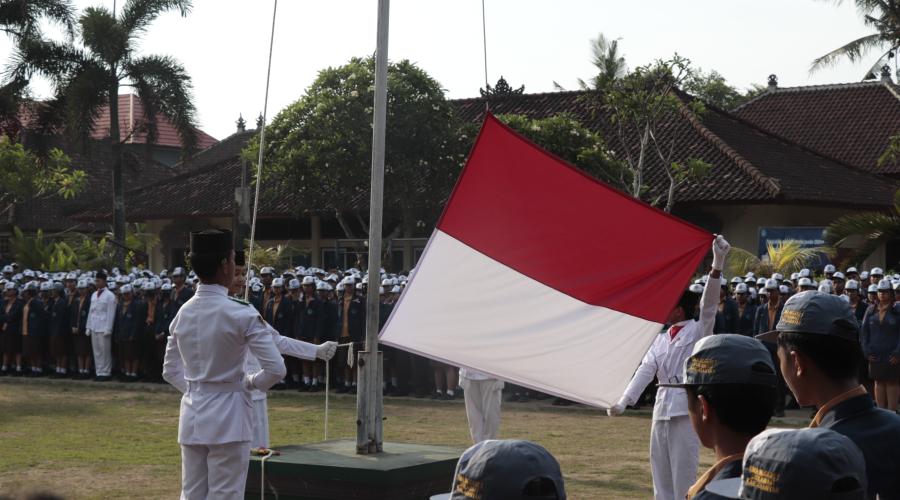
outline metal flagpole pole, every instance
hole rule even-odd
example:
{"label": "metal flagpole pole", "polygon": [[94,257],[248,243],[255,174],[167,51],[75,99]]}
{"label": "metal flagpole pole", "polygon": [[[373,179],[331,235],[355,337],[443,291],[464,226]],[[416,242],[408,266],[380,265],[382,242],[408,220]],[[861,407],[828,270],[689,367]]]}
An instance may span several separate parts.
{"label": "metal flagpole pole", "polygon": [[372,167],[369,235],[367,313],[365,353],[360,355],[357,412],[357,438],[356,449],[358,454],[382,452],[382,399],[381,382],[378,378],[380,359],[377,350],[377,339],[379,331],[379,291],[380,281],[385,140],[387,93],[389,4],[389,0],[378,0],[378,16],[373,127]]}

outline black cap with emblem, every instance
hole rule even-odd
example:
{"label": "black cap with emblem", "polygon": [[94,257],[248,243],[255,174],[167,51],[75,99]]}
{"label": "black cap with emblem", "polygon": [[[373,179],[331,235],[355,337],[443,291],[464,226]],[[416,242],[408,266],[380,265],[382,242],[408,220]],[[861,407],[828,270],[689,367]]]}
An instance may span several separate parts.
{"label": "black cap with emblem", "polygon": [[215,256],[230,253],[233,249],[233,233],[229,230],[204,230],[206,231],[190,232],[190,253],[197,256]]}
{"label": "black cap with emblem", "polygon": [[245,266],[246,264],[246,256],[245,251],[241,250],[242,251],[235,251],[234,262],[236,266]]}

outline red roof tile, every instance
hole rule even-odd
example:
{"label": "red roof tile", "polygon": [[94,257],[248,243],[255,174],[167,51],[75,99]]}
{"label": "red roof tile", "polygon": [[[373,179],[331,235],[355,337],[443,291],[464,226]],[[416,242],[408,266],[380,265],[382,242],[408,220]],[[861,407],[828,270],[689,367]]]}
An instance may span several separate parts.
{"label": "red roof tile", "polygon": [[890,135],[900,132],[900,88],[892,83],[880,82],[863,82],[861,83],[783,88],[767,91],[732,111],[735,115],[773,133],[856,167],[896,178],[900,176],[900,164],[888,162],[879,167],[876,160],[888,149]]}
{"label": "red roof tile", "polygon": [[[132,129],[132,125],[145,117],[141,100],[132,94],[118,95],[120,131],[123,140]],[[158,122],[158,137],[156,144],[162,146],[181,147],[181,143],[177,133],[171,122],[164,117],[159,117]],[[110,120],[108,106],[101,113],[97,121],[94,137],[98,139],[109,137],[109,128]],[[199,140],[198,149],[204,149],[214,144],[218,141],[199,129],[194,129],[197,131]],[[146,134],[136,132],[126,141],[127,143],[146,144]]]}

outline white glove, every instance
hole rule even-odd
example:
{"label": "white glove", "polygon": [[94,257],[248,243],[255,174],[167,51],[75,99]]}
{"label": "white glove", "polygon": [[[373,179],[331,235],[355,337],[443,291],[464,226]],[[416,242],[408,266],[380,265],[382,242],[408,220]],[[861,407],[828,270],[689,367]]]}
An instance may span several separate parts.
{"label": "white glove", "polygon": [[112,330],[108,330],[103,332],[103,335],[107,337],[112,335]]}
{"label": "white glove", "polygon": [[327,361],[331,359],[335,354],[338,346],[337,342],[329,341],[317,346],[316,351],[316,357]]}
{"label": "white glove", "polygon": [[632,401],[628,397],[623,395],[615,406],[608,408],[607,413],[610,418],[616,415],[621,414],[625,411],[625,407]]}
{"label": "white glove", "polygon": [[712,244],[713,258],[712,269],[722,271],[725,263],[725,258],[730,248],[730,244],[724,239],[722,235],[718,235]]}
{"label": "white glove", "polygon": [[92,330],[90,329],[86,329],[85,331],[85,335],[89,337],[91,336],[92,332]]}

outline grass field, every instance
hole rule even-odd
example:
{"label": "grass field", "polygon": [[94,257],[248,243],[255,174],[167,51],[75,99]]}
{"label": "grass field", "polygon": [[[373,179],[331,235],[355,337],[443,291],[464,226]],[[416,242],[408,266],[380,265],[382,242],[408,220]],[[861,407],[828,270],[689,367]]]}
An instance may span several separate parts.
{"label": "grass field", "polygon": [[[0,495],[35,489],[53,492],[68,499],[177,499],[180,489],[180,448],[176,441],[180,393],[167,391],[77,384],[2,382],[0,386]],[[650,414],[609,418],[595,412],[512,408],[504,404],[500,437],[533,440],[551,451],[561,464],[568,496],[574,500],[634,498],[653,498],[649,456]],[[467,446],[471,444],[463,404],[449,403],[384,399],[384,439]],[[324,396],[290,396],[275,394],[269,397],[270,434],[272,447],[324,439]],[[330,399],[330,438],[355,437],[355,398]],[[701,455],[701,472],[713,464],[713,453],[704,449]]]}

